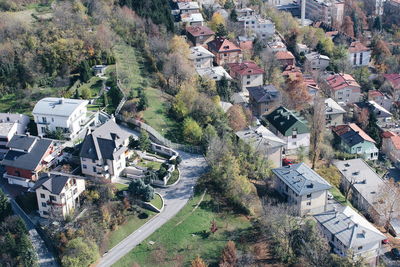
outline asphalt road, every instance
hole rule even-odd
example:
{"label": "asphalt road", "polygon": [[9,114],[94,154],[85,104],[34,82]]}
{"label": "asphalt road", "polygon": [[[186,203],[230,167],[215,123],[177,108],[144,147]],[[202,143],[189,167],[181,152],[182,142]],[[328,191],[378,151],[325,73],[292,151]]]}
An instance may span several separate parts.
{"label": "asphalt road", "polygon": [[165,200],[165,206],[163,211],[126,238],[104,255],[97,264],[98,267],[108,267],[112,265],[143,241],[175,215],[182,209],[193,194],[193,189],[198,178],[205,172],[207,165],[204,158],[198,155],[194,155],[179,151],[180,155],[183,160],[179,168],[180,170],[181,178],[178,184],[173,187],[158,190]]}

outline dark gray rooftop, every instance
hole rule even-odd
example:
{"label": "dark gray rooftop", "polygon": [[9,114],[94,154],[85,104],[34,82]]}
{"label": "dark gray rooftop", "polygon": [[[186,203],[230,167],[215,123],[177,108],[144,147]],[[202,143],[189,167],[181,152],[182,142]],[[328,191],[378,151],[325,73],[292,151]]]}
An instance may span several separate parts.
{"label": "dark gray rooftop", "polygon": [[306,165],[304,163],[300,163],[271,170],[276,175],[295,192],[299,195],[304,195],[324,190],[327,190],[331,188],[330,184],[318,174]]}
{"label": "dark gray rooftop", "polygon": [[65,185],[72,176],[60,174],[48,173],[44,173],[39,179],[32,188],[32,190],[35,190],[41,187],[42,187],[47,190],[51,193],[57,195],[61,193]]}

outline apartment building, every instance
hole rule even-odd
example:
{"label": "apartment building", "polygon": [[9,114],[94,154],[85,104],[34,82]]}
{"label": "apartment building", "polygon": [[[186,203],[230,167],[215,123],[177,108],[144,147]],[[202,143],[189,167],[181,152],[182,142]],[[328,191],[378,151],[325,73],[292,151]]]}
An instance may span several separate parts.
{"label": "apartment building", "polygon": [[243,58],[242,51],[237,45],[227,39],[223,37],[217,37],[212,41],[208,43],[207,42],[208,50],[212,52],[215,56],[214,61],[217,65],[221,66],[225,65],[229,63],[241,63]]}
{"label": "apartment building", "polygon": [[352,104],[361,100],[361,87],[350,74],[345,74],[339,73],[341,74],[336,74],[328,76],[325,81],[329,91],[330,97],[339,103]]}
{"label": "apartment building", "polygon": [[249,36],[254,36],[254,35],[260,38],[261,39],[267,39],[275,34],[275,27],[274,23],[269,20],[261,18],[261,16],[257,15],[244,15],[246,16],[241,16],[237,19],[245,31]]}
{"label": "apartment building", "polygon": [[359,41],[355,41],[351,43],[349,48],[348,49],[348,59],[350,63],[353,67],[366,66],[368,66],[371,58],[371,50],[364,45]]}
{"label": "apartment building", "polygon": [[[344,15],[344,2],[340,1],[314,0],[306,0],[305,11],[305,18],[315,21],[320,21],[326,23],[330,25],[340,26],[342,24]],[[302,6],[301,5],[302,0],[300,0],[298,5]]]}
{"label": "apartment building", "polygon": [[229,71],[231,77],[239,82],[240,90],[244,91],[248,90],[245,88],[250,87],[259,86],[263,85],[263,80],[264,70],[259,66],[255,63],[251,61],[248,61],[240,63],[231,63],[227,64]]}
{"label": "apartment building", "polygon": [[17,134],[21,135],[25,134],[28,125],[30,120],[28,116],[22,114],[0,113],[0,159],[3,159],[8,150],[7,143],[11,140],[13,136]]}

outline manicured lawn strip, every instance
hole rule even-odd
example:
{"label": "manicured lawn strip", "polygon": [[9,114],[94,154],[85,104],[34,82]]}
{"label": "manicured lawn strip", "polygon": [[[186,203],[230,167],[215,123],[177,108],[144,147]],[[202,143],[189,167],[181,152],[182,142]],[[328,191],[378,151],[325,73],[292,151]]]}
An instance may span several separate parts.
{"label": "manicured lawn strip", "polygon": [[176,169],[172,172],[170,179],[168,180],[167,185],[170,185],[174,183],[178,180],[179,176],[179,171],[180,170]]}
{"label": "manicured lawn strip", "polygon": [[[231,214],[221,213],[216,212],[218,209],[216,204],[210,204],[211,197],[206,195],[201,205],[193,212],[192,211],[199,201],[202,196],[197,196],[190,200],[186,206],[173,218],[160,228],[147,239],[117,262],[113,267],[120,267],[124,266],[129,267],[135,262],[142,266],[173,266],[173,260],[176,256],[180,255],[184,257],[184,262],[183,266],[190,266],[190,261],[199,255],[209,263],[217,263],[222,250],[228,240],[236,240],[241,230],[245,230],[251,228],[251,223],[244,217]],[[156,257],[155,251],[161,247],[167,251],[165,260]],[[219,230],[214,234],[209,233],[211,221],[215,219]],[[156,242],[150,246],[149,241]],[[155,262],[157,260],[161,261],[162,264]],[[238,246],[241,242],[237,241]]]}
{"label": "manicured lawn strip", "polygon": [[145,219],[141,219],[136,215],[132,215],[127,218],[127,222],[124,224],[118,227],[118,229],[110,233],[108,245],[108,249],[110,249],[116,245],[120,242],[125,238],[136,230],[152,218],[156,213],[151,211],[145,210],[141,210],[149,216]]}
{"label": "manicured lawn strip", "polygon": [[351,203],[350,202],[345,200],[345,196],[341,193],[339,189],[333,186],[329,191],[330,191],[336,201],[338,201],[340,204],[348,206],[353,207]]}
{"label": "manicured lawn strip", "polygon": [[126,190],[128,189],[128,185],[124,184],[114,183],[115,187],[120,191]]}
{"label": "manicured lawn strip", "polygon": [[162,164],[162,163],[151,161],[143,160],[143,162],[139,161],[137,165],[143,167],[152,168],[154,170],[159,170]]}
{"label": "manicured lawn strip", "polygon": [[163,206],[163,202],[161,196],[157,194],[155,194],[154,197],[154,199],[150,201],[151,204],[160,210]]}

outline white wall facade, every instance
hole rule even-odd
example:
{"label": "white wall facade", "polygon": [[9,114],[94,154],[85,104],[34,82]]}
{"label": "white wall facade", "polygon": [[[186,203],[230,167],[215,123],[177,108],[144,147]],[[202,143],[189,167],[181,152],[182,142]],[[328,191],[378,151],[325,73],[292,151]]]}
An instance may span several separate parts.
{"label": "white wall facade", "polygon": [[351,104],[360,101],[361,97],[361,92],[360,88],[351,86],[349,86],[342,89],[334,91],[331,95],[332,98],[337,102],[343,102],[347,104]]}
{"label": "white wall facade", "polygon": [[251,75],[245,75],[241,76],[241,90],[244,91],[245,91],[247,87],[251,87],[262,86],[263,84],[263,74],[253,74]]}
{"label": "white wall facade", "polygon": [[369,51],[362,51],[364,52],[350,53],[349,52],[348,58],[350,63],[353,67],[364,66],[368,66],[370,61],[371,56],[371,52]]}

